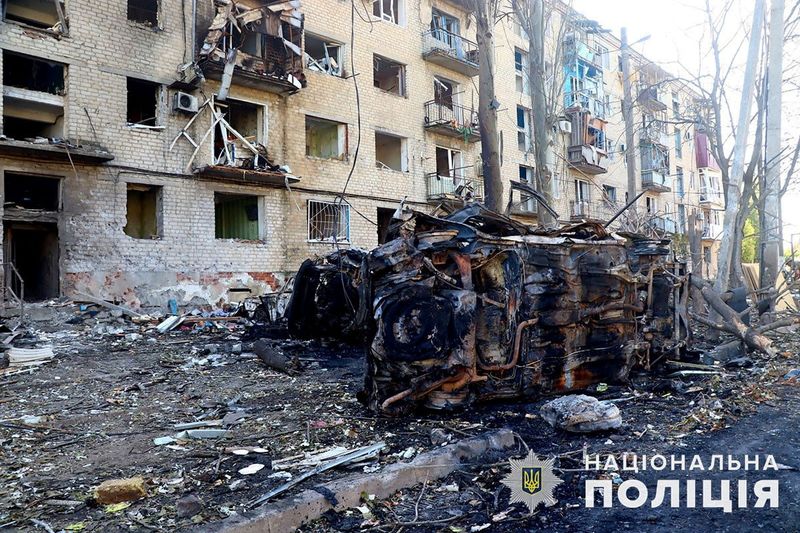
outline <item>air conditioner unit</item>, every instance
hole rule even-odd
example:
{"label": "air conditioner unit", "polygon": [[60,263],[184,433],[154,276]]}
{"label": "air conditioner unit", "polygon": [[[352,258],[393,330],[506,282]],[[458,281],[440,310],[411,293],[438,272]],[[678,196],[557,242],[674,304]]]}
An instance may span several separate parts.
{"label": "air conditioner unit", "polygon": [[173,105],[173,110],[188,113],[198,113],[198,98],[190,94],[182,92],[177,92],[174,94]]}
{"label": "air conditioner unit", "polygon": [[562,120],[558,122],[558,124],[559,128],[562,133],[568,134],[572,132],[572,126],[571,121],[563,120]]}

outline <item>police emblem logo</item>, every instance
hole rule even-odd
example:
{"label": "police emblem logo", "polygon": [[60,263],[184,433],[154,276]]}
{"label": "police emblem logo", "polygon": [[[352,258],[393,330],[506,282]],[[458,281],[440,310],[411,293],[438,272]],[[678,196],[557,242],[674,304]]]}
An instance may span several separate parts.
{"label": "police emblem logo", "polygon": [[502,480],[503,484],[510,488],[511,492],[510,503],[523,502],[532,513],[542,502],[548,507],[557,503],[553,495],[553,489],[563,482],[553,472],[554,459],[540,460],[533,452],[529,452],[528,456],[521,460],[510,459],[511,471],[507,477]]}

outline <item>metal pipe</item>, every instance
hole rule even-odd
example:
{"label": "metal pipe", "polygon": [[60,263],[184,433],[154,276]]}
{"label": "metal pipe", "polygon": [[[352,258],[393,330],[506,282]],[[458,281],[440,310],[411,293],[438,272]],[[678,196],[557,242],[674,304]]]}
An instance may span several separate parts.
{"label": "metal pipe", "polygon": [[479,364],[479,366],[482,370],[490,372],[508,370],[516,366],[519,359],[521,340],[521,335],[525,328],[538,322],[538,317],[536,317],[522,322],[517,325],[514,342],[514,345],[512,349],[512,359],[507,363],[499,365],[484,366]]}

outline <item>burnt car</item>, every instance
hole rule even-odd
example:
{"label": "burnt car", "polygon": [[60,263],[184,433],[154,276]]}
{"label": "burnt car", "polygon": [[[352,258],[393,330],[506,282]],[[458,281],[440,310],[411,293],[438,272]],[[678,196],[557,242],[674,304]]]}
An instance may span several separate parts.
{"label": "burnt car", "polygon": [[390,241],[362,255],[360,268],[355,272],[356,253],[352,252],[345,265],[339,251],[328,258],[305,263],[296,279],[289,327],[299,333],[298,321],[321,323],[320,311],[331,297],[340,313],[327,319],[336,321],[336,330],[365,341],[367,361],[364,391],[360,397],[372,411],[398,415],[422,406],[441,410],[466,405],[475,400],[530,397],[574,391],[599,382],[623,382],[635,366],[648,370],[669,356],[679,359],[689,342],[687,313],[688,285],[685,265],[673,259],[669,240],[611,233],[597,223],[583,223],[552,231],[533,228],[473,204],[443,218],[409,210],[397,214]]}

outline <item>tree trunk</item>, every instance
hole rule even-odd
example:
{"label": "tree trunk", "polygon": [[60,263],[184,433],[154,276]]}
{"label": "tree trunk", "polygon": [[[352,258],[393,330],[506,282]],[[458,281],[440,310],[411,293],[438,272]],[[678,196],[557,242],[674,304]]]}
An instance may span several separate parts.
{"label": "tree trunk", "polygon": [[479,53],[479,117],[481,141],[481,150],[484,180],[485,205],[490,209],[499,212],[504,211],[503,190],[500,163],[499,137],[497,123],[497,108],[495,96],[494,67],[494,16],[491,8],[492,0],[474,0],[473,4],[476,21],[477,44]]}
{"label": "tree trunk", "polygon": [[[527,29],[529,39],[528,70],[528,84],[531,97],[532,118],[534,141],[534,154],[536,170],[536,183],[534,187],[544,198],[548,204],[552,206],[553,179],[552,158],[550,154],[554,146],[551,123],[546,106],[544,31],[544,11],[543,0],[532,0],[530,25]],[[556,222],[551,214],[541,208],[538,212],[538,222],[544,225]]]}
{"label": "tree trunk", "polygon": [[744,157],[747,144],[747,134],[750,121],[750,113],[755,82],[755,70],[758,64],[758,56],[760,45],[764,6],[762,2],[755,2],[755,7],[746,66],[734,148],[732,167],[726,191],[726,206],[721,244],[718,259],[717,277],[714,287],[717,293],[721,294],[728,290],[731,273],[731,267],[737,242],[741,247],[740,240],[736,238],[740,206],[740,191],[744,170]]}

